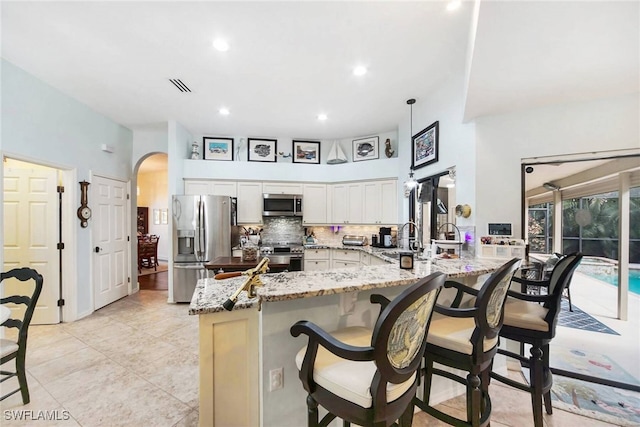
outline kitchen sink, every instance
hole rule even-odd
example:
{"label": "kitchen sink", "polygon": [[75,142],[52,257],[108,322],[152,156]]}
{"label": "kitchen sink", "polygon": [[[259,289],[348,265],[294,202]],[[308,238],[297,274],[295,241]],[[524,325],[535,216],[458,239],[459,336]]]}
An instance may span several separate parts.
{"label": "kitchen sink", "polygon": [[397,252],[381,252],[381,255],[394,259],[399,259],[399,253]]}

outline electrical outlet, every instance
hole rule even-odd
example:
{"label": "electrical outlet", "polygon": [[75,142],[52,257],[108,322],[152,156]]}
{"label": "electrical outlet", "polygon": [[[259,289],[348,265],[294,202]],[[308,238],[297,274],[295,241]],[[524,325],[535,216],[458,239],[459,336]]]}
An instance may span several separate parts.
{"label": "electrical outlet", "polygon": [[279,368],[273,369],[269,371],[269,391],[273,391],[284,388],[283,387],[284,380],[283,375],[283,368],[281,367]]}

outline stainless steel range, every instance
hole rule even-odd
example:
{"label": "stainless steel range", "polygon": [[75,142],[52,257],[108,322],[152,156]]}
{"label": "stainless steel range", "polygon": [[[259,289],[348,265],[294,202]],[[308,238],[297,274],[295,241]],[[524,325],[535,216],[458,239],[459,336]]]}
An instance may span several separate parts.
{"label": "stainless steel range", "polygon": [[298,243],[282,242],[277,242],[277,243],[261,246],[260,251],[261,255],[269,257],[272,262],[277,263],[289,264],[289,271],[302,271],[304,263],[304,246]]}

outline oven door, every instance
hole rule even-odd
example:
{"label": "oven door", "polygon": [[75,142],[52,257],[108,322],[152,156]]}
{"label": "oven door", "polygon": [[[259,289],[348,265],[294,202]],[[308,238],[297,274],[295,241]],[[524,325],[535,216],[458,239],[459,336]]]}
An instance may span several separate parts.
{"label": "oven door", "polygon": [[[272,264],[288,264],[286,271],[303,271],[303,258],[300,254],[292,255],[283,255],[281,254],[277,255],[273,255],[271,254],[267,256]],[[273,272],[279,272],[277,271],[270,271]]]}

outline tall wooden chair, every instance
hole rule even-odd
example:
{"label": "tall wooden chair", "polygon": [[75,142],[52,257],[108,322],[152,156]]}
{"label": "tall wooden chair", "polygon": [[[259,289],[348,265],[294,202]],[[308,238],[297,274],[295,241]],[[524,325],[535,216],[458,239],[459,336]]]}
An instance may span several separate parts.
{"label": "tall wooden chair", "polygon": [[[504,314],[504,303],[511,280],[520,263],[520,259],[514,258],[490,275],[479,290],[454,281],[445,282],[445,288],[453,287],[457,289],[457,294],[449,308],[437,304],[428,333],[426,350],[424,355],[425,371],[423,400],[416,398],[416,405],[429,414],[451,425],[458,426],[485,426],[489,424],[491,412],[491,402],[488,389],[490,380],[491,365],[498,346],[498,335],[502,326]],[[429,403],[433,376],[442,376],[466,386],[467,420],[462,420],[435,408]],[[434,368],[434,362],[468,372],[466,379],[444,370]],[[471,307],[461,308],[465,295],[470,299]]]}
{"label": "tall wooden chair", "polygon": [[7,328],[18,328],[18,334],[17,341],[6,339],[0,339],[0,366],[15,358],[15,372],[0,370],[0,383],[5,381],[15,376],[18,380],[19,388],[9,392],[0,397],[0,401],[20,391],[22,396],[22,400],[25,405],[30,402],[30,397],[27,382],[25,364],[28,330],[43,284],[43,277],[35,270],[28,268],[18,268],[0,274],[0,282],[10,279],[16,279],[22,282],[33,280],[34,284],[32,292],[28,292],[29,283],[21,283],[25,287],[24,294],[8,296],[0,299],[0,304],[14,304],[27,306],[21,319],[9,318],[0,325]]}
{"label": "tall wooden chair", "polygon": [[[410,427],[413,415],[413,400],[417,386],[417,375],[426,343],[426,333],[428,329],[433,307],[446,276],[441,273],[434,273],[422,279],[404,291],[391,302],[380,296],[372,296],[372,302],[381,303],[383,307],[373,330],[359,327],[347,328],[330,334],[311,322],[301,320],[292,326],[291,333],[294,337],[304,334],[308,336],[308,344],[295,356],[300,379],[307,394],[308,426],[325,426],[337,417],[341,418],[345,426],[355,423],[362,426],[388,426],[399,420],[401,425]],[[319,422],[318,415],[318,404],[329,413]]]}
{"label": "tall wooden chair", "polygon": [[520,343],[531,345],[530,354],[528,358],[522,355],[500,348],[499,353],[518,360],[529,367],[530,378],[528,384],[521,383],[492,372],[491,377],[499,381],[519,389],[529,392],[531,396],[535,427],[543,427],[542,407],[544,402],[547,414],[552,414],[551,398],[550,391],[553,383],[552,376],[549,366],[549,345],[555,334],[558,317],[561,307],[561,301],[564,290],[568,287],[575,271],[584,256],[580,253],[573,253],[562,258],[556,263],[550,275],[547,295],[530,295],[525,292],[509,291],[505,307],[505,317],[504,324],[500,332],[500,336]]}

